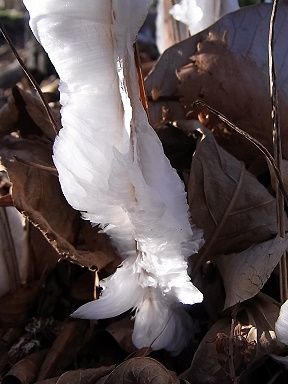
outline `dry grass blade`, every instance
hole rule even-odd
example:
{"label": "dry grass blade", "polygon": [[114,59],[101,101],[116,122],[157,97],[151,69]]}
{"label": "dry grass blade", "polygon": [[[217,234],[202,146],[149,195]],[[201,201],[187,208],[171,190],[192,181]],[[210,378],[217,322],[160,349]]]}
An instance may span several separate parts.
{"label": "dry grass blade", "polygon": [[53,127],[56,136],[58,132],[57,125],[54,119],[53,115],[47,102],[46,101],[40,88],[36,81],[31,74],[23,61],[19,55],[15,47],[10,38],[3,27],[3,26],[0,25],[0,30],[10,48],[14,54],[28,79],[38,94],[45,109],[51,123]]}
{"label": "dry grass blade", "polygon": [[[269,72],[270,94],[272,107],[272,111],[271,115],[272,119],[272,126],[273,146],[274,158],[281,177],[282,161],[282,154],[281,131],[280,127],[278,105],[279,107],[278,96],[276,74],[274,56],[274,46],[275,24],[278,6],[279,6],[279,0],[274,0],[271,15],[269,29],[268,51],[269,55],[268,57],[269,61]],[[280,282],[280,297],[282,302],[286,301],[288,297],[287,264],[287,252],[285,252],[280,263],[280,272],[279,276]],[[277,181],[276,186],[277,210],[278,232],[281,237],[285,237],[284,218],[284,200],[282,191],[279,188],[279,184]]]}
{"label": "dry grass blade", "polygon": [[234,124],[231,121],[218,111],[207,104],[201,100],[197,100],[193,103],[193,107],[199,105],[203,106],[216,115],[220,120],[226,124],[236,132],[252,143],[265,157],[271,166],[273,170],[278,181],[280,190],[283,194],[285,201],[288,205],[288,195],[286,191],[284,183],[282,179],[280,171],[276,164],[275,160],[266,147],[262,144],[256,139],[246,132],[242,130]]}

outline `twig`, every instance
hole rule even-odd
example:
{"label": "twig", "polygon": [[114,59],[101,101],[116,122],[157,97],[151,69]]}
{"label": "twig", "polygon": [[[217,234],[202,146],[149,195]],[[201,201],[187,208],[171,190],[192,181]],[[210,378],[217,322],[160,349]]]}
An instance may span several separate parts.
{"label": "twig", "polygon": [[23,71],[33,87],[36,91],[39,96],[42,103],[49,119],[52,125],[54,131],[56,135],[58,134],[58,130],[57,125],[50,108],[44,97],[42,92],[41,89],[21,58],[18,53],[14,45],[9,36],[5,30],[3,26],[0,25],[0,30],[7,43],[18,61]]}
{"label": "twig", "polygon": [[236,132],[247,139],[249,141],[263,154],[271,166],[273,170],[278,181],[280,190],[283,194],[286,204],[288,204],[288,195],[286,191],[280,171],[277,166],[273,157],[270,153],[267,148],[256,139],[246,132],[242,130],[233,123],[228,120],[225,116],[215,109],[211,107],[202,100],[198,100],[193,103],[193,107],[199,105],[203,106],[213,113],[223,122]]}
{"label": "twig", "polygon": [[[277,82],[276,75],[274,55],[275,20],[279,3],[279,0],[274,0],[273,2],[269,28],[268,52],[269,68],[269,76],[270,92],[272,112],[271,114],[272,122],[273,149],[274,155],[274,159],[281,176],[282,158],[281,131],[279,121]],[[279,188],[279,183],[276,181],[276,190],[277,212],[278,233],[281,238],[285,237],[285,228],[284,221],[285,219],[284,200],[282,192]],[[287,274],[287,262],[286,251],[282,257],[280,263],[280,272],[279,276],[280,282],[280,298],[283,303],[288,297]]]}

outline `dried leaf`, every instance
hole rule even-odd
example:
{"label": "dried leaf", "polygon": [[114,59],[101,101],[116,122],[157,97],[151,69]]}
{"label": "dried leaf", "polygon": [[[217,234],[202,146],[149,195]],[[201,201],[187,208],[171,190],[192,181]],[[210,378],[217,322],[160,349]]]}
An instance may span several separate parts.
{"label": "dried leaf", "polygon": [[83,341],[84,336],[87,330],[88,322],[80,321],[69,321],[64,324],[52,346],[49,351],[42,365],[38,377],[38,381],[42,380],[56,376],[60,375],[67,366],[72,363],[75,356],[79,350]]}
{"label": "dried leaf", "polygon": [[84,369],[66,372],[59,377],[56,383],[57,384],[96,384],[97,381],[103,377],[109,374],[115,367],[116,366],[112,366],[108,367],[102,367],[90,369]]}
{"label": "dried leaf", "polygon": [[132,341],[133,323],[131,319],[131,316],[116,320],[115,320],[109,324],[107,328],[106,326],[106,331],[110,333],[111,335],[118,343],[124,350],[130,354],[136,351],[136,349]]}
{"label": "dried leaf", "polygon": [[[0,151],[0,155],[6,167],[11,181],[13,185],[12,190],[12,197],[15,207],[26,215],[33,224],[38,227],[47,239],[62,257],[67,257],[80,264],[86,266],[101,269],[116,260],[117,265],[120,262],[107,239],[103,234],[96,234],[97,230],[88,225],[84,225],[83,235],[79,234],[80,228],[80,217],[79,213],[71,208],[66,201],[62,193],[58,178],[50,172],[38,168],[33,164],[39,164],[52,167],[52,152],[51,143],[38,138],[30,139],[19,139],[6,136],[2,141]],[[87,244],[84,242],[79,250],[77,248],[78,239],[82,237],[87,238],[90,232],[94,233],[95,237],[92,243]],[[25,164],[21,162],[10,159],[14,156],[25,161]]]}
{"label": "dried leaf", "polygon": [[34,384],[56,384],[58,379],[59,379],[59,377],[55,377],[55,378],[48,379],[39,381],[38,381]]}
{"label": "dried leaf", "polygon": [[157,361],[151,358],[145,358],[134,358],[124,362],[117,367],[108,377],[104,382],[104,384],[179,384],[179,380],[177,379],[176,375],[169,371],[162,365]]}
{"label": "dried leaf", "polygon": [[216,262],[223,279],[226,293],[225,308],[226,309],[236,304],[244,301],[256,295],[264,285],[279,262],[282,256],[285,252],[288,246],[288,237],[282,238],[277,236],[275,239],[269,240],[263,243],[255,245],[240,253],[236,253],[228,255],[222,255],[217,257]]}
{"label": "dried leaf", "polygon": [[212,134],[206,129],[202,130],[203,136],[197,147],[192,163],[188,193],[189,204],[194,223],[204,230],[204,236],[207,242],[214,235],[216,230],[220,232],[209,250],[210,255],[221,253],[240,251],[253,244],[267,240],[277,233],[276,203],[274,198],[254,176],[246,170],[244,164],[235,158],[218,145]]}
{"label": "dried leaf", "polygon": [[15,104],[15,101],[12,95],[8,98],[8,99],[7,103],[2,106],[0,110],[0,133],[1,135],[14,131],[15,129],[16,124],[18,120],[18,115],[19,113],[17,108]]}
{"label": "dried leaf", "polygon": [[[180,376],[195,384],[230,384],[229,359],[233,358],[234,367],[236,371],[236,375],[240,376],[255,359],[259,359],[263,355],[271,353],[277,353],[284,348],[277,343],[274,330],[275,322],[279,313],[279,305],[266,295],[261,295],[247,302],[239,309],[235,326],[233,332],[233,338],[230,337],[231,327],[231,319],[227,318],[218,320],[210,329],[201,342],[195,354],[190,368]],[[229,351],[232,345],[232,356]]]}
{"label": "dried leaf", "polygon": [[13,206],[13,202],[12,197],[10,194],[6,194],[6,195],[0,197],[0,207],[9,207]]}
{"label": "dried leaf", "polygon": [[47,351],[38,351],[28,356],[16,363],[4,377],[3,376],[2,383],[5,384],[29,384],[34,382],[36,378],[41,365],[44,359],[45,355]]}
{"label": "dried leaf", "polygon": [[[34,130],[35,130],[40,134],[44,134],[44,136],[50,139],[55,139],[55,134],[53,126],[41,101],[39,96],[31,94],[30,92],[24,91],[22,89],[15,87],[13,93],[17,107],[22,116],[20,114],[21,124],[21,132],[25,132],[26,135],[31,130],[31,126],[34,126]],[[61,127],[60,118],[60,110],[50,110],[57,124],[58,131]],[[24,120],[23,115],[25,116],[25,119],[30,126],[24,126],[23,121]]]}
{"label": "dried leaf", "polygon": [[[215,108],[219,110],[240,127],[254,136],[270,149],[272,148],[271,122],[271,107],[269,93],[268,66],[268,56],[267,52],[269,23],[271,12],[271,5],[265,4],[260,4],[253,7],[245,7],[234,13],[227,15],[208,29],[172,47],[163,54],[155,68],[146,81],[146,90],[151,97],[157,92],[158,102],[150,104],[153,117],[162,112],[153,112],[155,108],[159,111],[168,101],[180,96],[181,100],[183,117],[195,99],[202,99]],[[275,27],[275,54],[280,111],[281,128],[283,136],[283,152],[284,158],[288,158],[287,121],[285,114],[287,107],[288,88],[287,84],[288,70],[288,59],[285,37],[288,33],[288,6],[281,1]],[[223,139],[223,143],[237,151],[240,156],[251,157],[258,156],[258,152],[251,149],[251,145],[245,143],[238,135],[234,135],[227,140]]]}
{"label": "dried leaf", "polygon": [[12,327],[20,325],[22,326],[29,316],[31,310],[35,304],[35,301],[39,292],[40,285],[38,281],[37,281],[21,287],[14,292],[6,295],[0,298],[0,324],[3,326],[8,327],[6,326]]}

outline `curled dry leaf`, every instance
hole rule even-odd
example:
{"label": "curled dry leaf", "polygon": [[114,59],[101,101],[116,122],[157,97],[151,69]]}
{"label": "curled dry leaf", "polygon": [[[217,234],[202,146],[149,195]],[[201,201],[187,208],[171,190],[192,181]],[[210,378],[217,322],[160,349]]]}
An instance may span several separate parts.
{"label": "curled dry leaf", "polygon": [[264,285],[279,262],[282,256],[285,252],[288,246],[288,237],[282,238],[277,236],[276,238],[267,241],[263,243],[252,246],[242,252],[226,255],[217,256],[216,262],[224,282],[226,294],[225,309],[249,299],[257,294]]}
{"label": "curled dry leaf", "polygon": [[[31,122],[33,122],[35,126],[35,129],[40,129],[41,133],[46,137],[50,139],[55,139],[55,132],[53,126],[41,101],[38,95],[34,95],[29,92],[16,88],[18,91],[17,99],[15,96],[15,90],[14,92],[15,102],[16,100],[18,109],[24,114],[27,114],[26,118],[32,126]],[[57,125],[57,129],[60,130],[61,126],[59,110],[55,110],[51,109],[51,112],[55,121]],[[21,127],[23,130],[23,117],[21,123]],[[45,94],[43,94],[43,95],[45,99]]]}
{"label": "curled dry leaf", "polygon": [[257,179],[245,169],[245,165],[227,152],[217,144],[215,138],[208,129],[201,129],[203,136],[198,144],[192,162],[188,192],[189,204],[194,223],[203,230],[207,248],[212,236],[214,237],[213,246],[210,242],[209,255],[243,250],[253,244],[267,240],[277,233],[276,200]]}
{"label": "curled dry leaf", "polygon": [[279,313],[279,305],[269,297],[262,294],[245,303],[246,304],[240,307],[231,334],[231,327],[232,319],[226,318],[218,320],[210,329],[201,342],[195,354],[190,368],[180,376],[195,384],[231,384],[231,360],[232,358],[236,376],[241,376],[250,365],[254,361],[264,355],[271,353],[278,353],[284,348],[277,343],[274,328],[275,322]]}
{"label": "curled dry leaf", "polygon": [[0,135],[1,135],[14,131],[15,129],[16,124],[18,120],[18,110],[15,104],[15,101],[12,95],[10,95],[6,104],[3,105],[0,110]]}
{"label": "curled dry leaf", "polygon": [[39,381],[38,381],[34,384],[56,384],[59,377],[55,377],[55,378],[48,379]]}
{"label": "curled dry leaf", "polygon": [[[271,4],[260,4],[253,7],[245,7],[234,13],[227,15],[208,29],[170,48],[163,54],[155,68],[146,81],[147,93],[159,101],[155,103],[150,103],[152,120],[154,125],[161,119],[163,107],[168,106],[170,110],[170,120],[175,119],[173,105],[167,105],[167,99],[171,103],[173,99],[176,105],[181,103],[183,107],[182,116],[191,108],[191,104],[197,99],[202,99],[212,106],[220,111],[236,124],[254,136],[270,149],[272,148],[271,122],[271,108],[269,92],[268,65],[268,56],[267,52],[269,23],[271,12]],[[286,37],[288,33],[288,5],[281,2],[277,16],[275,31],[275,54],[279,100],[283,148],[284,158],[288,158],[288,131],[286,115],[288,90],[287,82],[288,74],[288,57],[286,47]],[[245,160],[258,156],[258,152],[243,140],[239,141],[239,135],[233,135],[227,141],[223,138],[223,143],[237,151],[239,156],[245,156]],[[175,101],[178,96],[181,100]]]}
{"label": "curled dry leaf", "polygon": [[126,361],[119,365],[108,377],[102,384],[179,384],[177,377],[173,372],[169,371],[161,364],[157,361],[151,358],[134,358]]}
{"label": "curled dry leaf", "polygon": [[[62,257],[68,257],[73,261],[85,266],[101,269],[116,260],[119,265],[119,260],[111,247],[108,243],[107,237],[99,233],[91,227],[87,228],[80,219],[79,213],[70,207],[63,196],[57,176],[49,171],[53,167],[52,160],[52,150],[51,143],[46,140],[37,138],[31,139],[23,139],[6,136],[1,141],[0,155],[7,169],[10,180],[13,184],[12,191],[12,197],[15,207],[26,215],[33,224],[38,227],[47,239]],[[80,237],[87,239],[90,232],[94,234],[94,238],[93,242],[85,242],[81,244],[81,248],[77,250],[77,243]],[[44,165],[47,169],[38,169],[37,164]],[[21,159],[21,161],[13,160],[13,156]]]}
{"label": "curled dry leaf", "polygon": [[[55,135],[54,130],[40,99],[36,96],[15,86],[12,91],[12,93],[8,99],[7,103],[0,109],[0,134],[3,135],[18,130],[24,135],[30,134],[43,135],[50,139],[54,139]],[[59,111],[52,111],[53,117],[60,129]]]}
{"label": "curled dry leaf", "polygon": [[24,384],[29,384],[35,382],[37,375],[44,358],[47,351],[38,351],[26,357],[15,364],[6,375],[2,378],[2,384],[9,384],[13,383]]}
{"label": "curled dry leaf", "polygon": [[90,369],[84,369],[66,372],[60,376],[56,382],[56,384],[97,384],[98,380],[107,375],[111,373],[111,372],[115,367],[116,366],[112,366],[106,367],[104,366],[102,367]]}

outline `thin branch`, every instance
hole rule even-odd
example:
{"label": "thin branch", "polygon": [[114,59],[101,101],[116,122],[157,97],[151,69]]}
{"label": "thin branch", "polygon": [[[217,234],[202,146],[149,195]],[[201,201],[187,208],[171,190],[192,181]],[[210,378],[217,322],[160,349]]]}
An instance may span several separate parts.
{"label": "thin branch", "polygon": [[[278,106],[279,108],[276,73],[274,55],[275,24],[277,12],[279,4],[279,0],[274,0],[273,2],[269,28],[268,50],[269,72],[269,76],[270,92],[272,112],[271,111],[272,125],[273,147],[274,159],[281,176],[282,159],[281,130],[279,120],[279,113]],[[277,181],[276,186],[277,216],[278,233],[281,238],[285,237],[285,224],[284,226],[285,215],[284,200],[282,192],[279,187],[279,183]],[[288,297],[287,274],[287,264],[286,251],[282,257],[280,263],[280,272],[279,276],[280,280],[280,291],[281,301],[284,302]]]}
{"label": "thin branch", "polygon": [[202,100],[198,100],[193,103],[193,107],[199,105],[203,106],[213,113],[223,122],[236,132],[245,138],[253,144],[265,157],[271,166],[278,181],[280,190],[283,194],[286,204],[288,204],[288,195],[286,191],[280,171],[277,166],[275,161],[273,157],[265,146],[252,136],[246,132],[242,130],[233,123],[228,120],[225,116],[215,109],[211,107]]}
{"label": "thin branch", "polygon": [[42,93],[41,89],[21,58],[18,53],[14,45],[9,36],[5,30],[3,26],[0,25],[0,30],[7,43],[18,61],[23,71],[33,87],[39,96],[42,103],[49,119],[52,125],[54,131],[57,136],[58,133],[58,129],[57,124],[54,118],[51,110]]}

